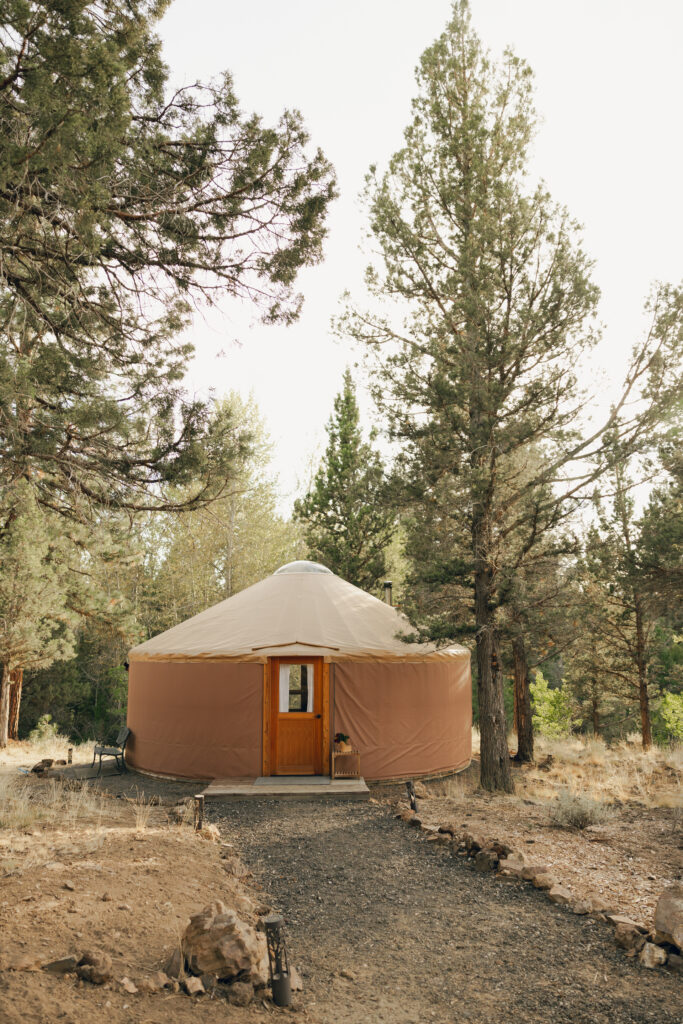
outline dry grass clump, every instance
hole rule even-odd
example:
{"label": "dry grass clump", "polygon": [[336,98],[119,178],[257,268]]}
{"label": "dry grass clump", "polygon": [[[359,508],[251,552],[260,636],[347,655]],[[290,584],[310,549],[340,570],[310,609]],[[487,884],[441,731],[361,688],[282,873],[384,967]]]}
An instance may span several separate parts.
{"label": "dry grass clump", "polygon": [[426,784],[426,788],[430,797],[439,798],[447,798],[452,800],[457,803],[463,802],[466,799],[468,791],[464,781],[458,774],[440,779],[433,780]]}
{"label": "dry grass clump", "polygon": [[561,827],[569,827],[581,829],[591,826],[605,823],[612,815],[612,809],[605,803],[596,799],[585,793],[578,792],[570,787],[563,787],[558,793],[556,799],[548,806],[548,817],[551,823]]}
{"label": "dry grass clump", "polygon": [[74,825],[81,820],[101,821],[103,811],[102,796],[95,793],[85,784],[76,788],[67,787],[52,779],[47,785],[41,781],[0,774],[0,829],[19,830],[38,824],[50,826]]}
{"label": "dry grass clump", "polygon": [[135,798],[130,797],[126,798],[128,802],[132,807],[134,815],[136,831],[141,833],[148,826],[152,811],[153,804],[151,799],[147,800],[137,789]]}

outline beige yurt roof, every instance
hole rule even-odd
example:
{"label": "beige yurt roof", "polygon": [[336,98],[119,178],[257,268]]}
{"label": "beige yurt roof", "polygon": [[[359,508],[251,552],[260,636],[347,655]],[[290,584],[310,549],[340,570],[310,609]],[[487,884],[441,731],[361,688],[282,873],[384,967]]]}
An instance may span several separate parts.
{"label": "beige yurt roof", "polygon": [[296,561],[284,566],[267,578],[132,649],[129,655],[131,661],[156,660],[164,661],[229,660],[265,662],[268,657],[308,655],[324,656],[326,660],[386,660],[429,661],[469,656],[469,651],[459,645],[438,649],[433,644],[407,644],[399,637],[412,631],[409,620],[394,608],[345,581],[317,562]]}

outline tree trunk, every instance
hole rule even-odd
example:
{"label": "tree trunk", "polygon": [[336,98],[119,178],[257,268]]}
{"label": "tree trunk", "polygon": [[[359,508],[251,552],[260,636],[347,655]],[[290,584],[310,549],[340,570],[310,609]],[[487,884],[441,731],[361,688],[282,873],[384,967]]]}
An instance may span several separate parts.
{"label": "tree trunk", "polygon": [[18,740],[18,730],[20,709],[23,685],[23,668],[17,668],[11,674],[11,680],[9,702],[8,737],[13,740]]}
{"label": "tree trunk", "polygon": [[597,695],[593,694],[591,698],[591,712],[593,733],[596,738],[600,735],[599,702]]}
{"label": "tree trunk", "polygon": [[652,745],[651,723],[650,718],[647,670],[646,646],[644,636],[642,610],[640,600],[637,596],[635,600],[636,620],[636,658],[638,673],[638,681],[642,744],[644,750],[650,749]]}
{"label": "tree trunk", "polygon": [[7,665],[3,663],[2,680],[0,687],[0,748],[7,748],[8,738],[8,728],[10,695],[10,684],[11,676],[10,671]]}
{"label": "tree trunk", "polygon": [[479,567],[475,572],[475,604],[477,628],[476,639],[479,709],[481,743],[480,754],[480,780],[482,788],[490,791],[501,790],[510,793],[514,791],[507,740],[507,734],[503,695],[503,678],[500,664],[498,632],[490,620],[489,599],[489,574],[485,567]]}
{"label": "tree trunk", "polygon": [[529,672],[524,637],[520,635],[513,638],[512,646],[514,665],[514,680],[515,710],[517,722],[517,752],[514,759],[518,762],[531,763],[534,759],[534,753]]}

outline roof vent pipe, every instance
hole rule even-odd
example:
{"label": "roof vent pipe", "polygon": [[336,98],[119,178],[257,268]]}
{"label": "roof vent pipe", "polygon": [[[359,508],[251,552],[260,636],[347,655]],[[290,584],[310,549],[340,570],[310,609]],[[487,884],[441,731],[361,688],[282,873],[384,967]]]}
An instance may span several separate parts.
{"label": "roof vent pipe", "polygon": [[385,581],[383,587],[384,585],[384,602],[391,606],[393,604],[392,597],[392,581]]}

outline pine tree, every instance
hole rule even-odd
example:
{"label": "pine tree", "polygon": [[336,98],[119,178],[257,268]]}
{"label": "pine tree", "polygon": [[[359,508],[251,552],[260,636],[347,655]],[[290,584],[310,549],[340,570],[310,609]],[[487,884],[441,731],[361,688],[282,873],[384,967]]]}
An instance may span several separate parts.
{"label": "pine tree", "polygon": [[[383,306],[372,312],[348,311],[339,328],[365,344],[376,356],[374,393],[394,439],[403,445],[401,461],[407,498],[418,508],[433,505],[426,522],[435,524],[432,577],[440,587],[463,582],[473,588],[481,737],[481,783],[487,789],[512,790],[503,699],[499,617],[499,554],[508,538],[516,536],[521,550],[531,551],[542,529],[563,518],[601,469],[584,471],[581,461],[600,447],[605,425],[612,425],[647,377],[649,406],[620,423],[623,444],[635,445],[678,389],[667,356],[680,342],[683,292],[663,286],[652,296],[653,327],[634,353],[622,395],[602,427],[581,438],[576,427],[585,401],[575,376],[582,355],[596,339],[591,326],[598,296],[575,224],[542,187],[530,190],[524,177],[527,154],[534,128],[531,71],[509,51],[498,65],[492,64],[471,28],[468,3],[458,0],[446,31],[423,55],[417,73],[419,90],[403,148],[394,154],[383,177],[372,168],[367,189],[372,234],[380,254],[366,274],[369,290]],[[460,628],[446,608],[438,618],[435,639],[458,639]],[[467,537],[467,552],[439,547],[448,519],[454,519],[454,534]],[[535,473],[521,473],[526,451],[544,454]],[[530,519],[529,498],[537,505]]]}
{"label": "pine tree", "polygon": [[335,397],[333,413],[327,425],[328,442],[325,455],[307,495],[294,504],[294,518],[302,524],[309,555],[352,584],[370,592],[377,589],[386,571],[386,551],[396,527],[396,515],[385,503],[385,472],[381,458],[368,442],[363,441],[355,389],[351,374],[348,369],[344,375],[343,390]]}
{"label": "pine tree", "polygon": [[67,608],[64,597],[63,563],[59,551],[59,540],[51,532],[45,516],[37,506],[31,488],[24,482],[14,488],[6,526],[0,535],[0,662],[2,666],[2,680],[0,686],[0,748],[7,745],[10,711],[11,689],[21,683],[20,672],[26,669],[44,667],[69,655],[73,651],[75,617]]}

